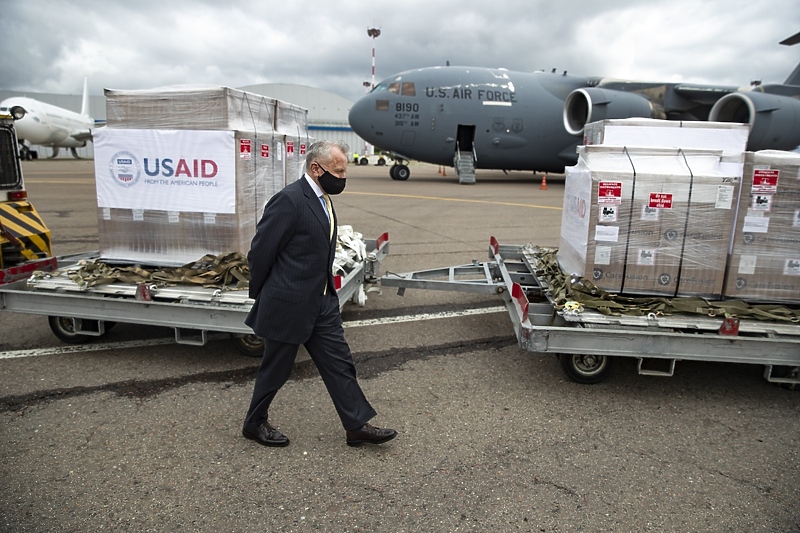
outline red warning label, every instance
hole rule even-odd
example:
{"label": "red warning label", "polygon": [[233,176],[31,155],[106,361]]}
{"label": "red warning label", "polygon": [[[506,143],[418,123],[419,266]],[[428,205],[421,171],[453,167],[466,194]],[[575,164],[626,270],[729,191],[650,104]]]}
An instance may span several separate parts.
{"label": "red warning label", "polygon": [[622,182],[598,182],[598,204],[620,204],[622,195]]}
{"label": "red warning label", "polygon": [[672,209],[673,197],[673,193],[661,193],[651,192],[648,206],[651,208],[668,209]]}
{"label": "red warning label", "polygon": [[766,194],[772,194],[777,192],[777,185],[780,171],[776,169],[754,169],[753,176],[752,193]]}

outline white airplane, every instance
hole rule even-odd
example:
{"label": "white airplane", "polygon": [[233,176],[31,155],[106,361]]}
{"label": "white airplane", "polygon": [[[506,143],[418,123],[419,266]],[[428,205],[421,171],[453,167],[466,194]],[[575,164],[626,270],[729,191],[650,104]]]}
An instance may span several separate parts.
{"label": "white airplane", "polygon": [[20,157],[24,159],[33,159],[39,156],[37,152],[30,147],[35,145],[53,147],[53,157],[57,157],[60,147],[70,148],[74,157],[79,158],[76,148],[86,146],[86,142],[92,138],[91,129],[95,127],[95,121],[88,113],[89,106],[88,83],[86,78],[84,84],[81,113],[78,113],[33,99],[25,97],[12,97],[0,102],[0,112],[9,112],[13,108],[18,106],[24,109],[25,113],[24,117],[15,122],[15,127],[20,146]]}

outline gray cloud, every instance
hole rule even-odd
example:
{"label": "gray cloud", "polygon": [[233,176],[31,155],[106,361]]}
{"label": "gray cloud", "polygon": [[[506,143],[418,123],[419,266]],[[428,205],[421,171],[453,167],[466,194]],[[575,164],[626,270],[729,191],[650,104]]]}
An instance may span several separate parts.
{"label": "gray cloud", "polygon": [[371,41],[366,28],[380,27],[382,34],[375,40],[377,81],[399,71],[447,63],[526,70],[557,68],[575,74],[651,80],[746,85],[753,79],[780,84],[800,60],[800,47],[779,47],[778,42],[800,30],[800,12],[781,0],[746,1],[742,0],[617,0],[613,2],[522,0],[363,1],[249,2],[234,0],[224,3],[194,0],[119,2],[48,0],[14,0],[4,3],[0,48],[6,52],[0,89],[79,94],[84,76],[89,78],[90,92],[100,94],[103,88],[134,89],[197,83],[237,86],[273,82],[299,83],[322,88],[354,100],[364,93],[363,82],[371,80]]}

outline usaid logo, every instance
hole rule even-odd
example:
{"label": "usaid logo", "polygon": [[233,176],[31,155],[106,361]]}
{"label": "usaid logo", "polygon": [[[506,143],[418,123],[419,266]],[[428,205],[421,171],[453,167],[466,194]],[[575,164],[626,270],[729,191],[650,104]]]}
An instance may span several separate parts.
{"label": "usaid logo", "polygon": [[670,284],[671,280],[671,276],[667,273],[662,273],[658,278],[658,284],[662,286],[666,286]]}
{"label": "usaid logo", "polygon": [[141,173],[138,159],[132,153],[125,151],[120,151],[113,155],[110,162],[109,169],[114,182],[123,187],[131,187],[138,182]]}

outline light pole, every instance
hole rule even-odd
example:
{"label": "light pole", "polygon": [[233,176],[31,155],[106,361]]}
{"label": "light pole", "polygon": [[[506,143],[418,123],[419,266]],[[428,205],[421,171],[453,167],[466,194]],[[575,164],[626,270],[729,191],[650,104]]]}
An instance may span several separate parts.
{"label": "light pole", "polygon": [[372,79],[371,86],[373,90],[375,86],[375,40],[381,33],[380,29],[374,28],[368,28],[367,33],[372,39],[373,44],[372,49]]}

